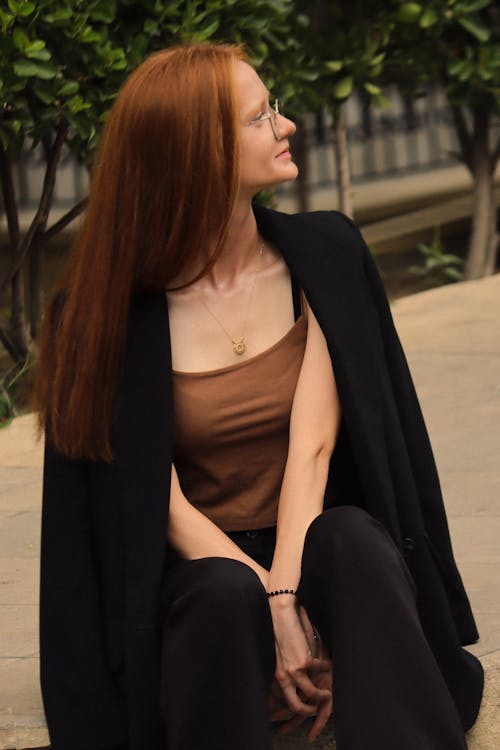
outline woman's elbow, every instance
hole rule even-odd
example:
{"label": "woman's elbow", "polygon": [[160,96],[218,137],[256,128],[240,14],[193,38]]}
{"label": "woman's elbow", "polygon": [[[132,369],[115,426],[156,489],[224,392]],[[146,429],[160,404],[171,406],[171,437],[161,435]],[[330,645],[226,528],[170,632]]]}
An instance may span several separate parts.
{"label": "woman's elbow", "polygon": [[318,436],[311,440],[303,439],[299,445],[292,451],[304,468],[308,466],[316,467],[320,468],[329,465],[335,446],[335,433],[330,434],[326,434],[318,439]]}

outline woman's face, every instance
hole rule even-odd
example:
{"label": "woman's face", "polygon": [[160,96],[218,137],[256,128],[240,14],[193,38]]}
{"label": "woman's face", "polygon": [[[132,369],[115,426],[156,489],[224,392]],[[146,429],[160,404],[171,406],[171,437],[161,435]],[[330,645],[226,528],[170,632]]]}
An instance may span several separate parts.
{"label": "woman's face", "polygon": [[296,178],[298,173],[298,168],[292,160],[288,139],[295,134],[296,128],[293,122],[282,115],[277,115],[276,128],[279,140],[276,139],[269,119],[258,121],[259,116],[270,112],[269,92],[253,68],[244,62],[238,61],[236,69],[236,88],[240,109],[241,132],[240,151],[240,196],[245,194],[254,195],[260,190]]}

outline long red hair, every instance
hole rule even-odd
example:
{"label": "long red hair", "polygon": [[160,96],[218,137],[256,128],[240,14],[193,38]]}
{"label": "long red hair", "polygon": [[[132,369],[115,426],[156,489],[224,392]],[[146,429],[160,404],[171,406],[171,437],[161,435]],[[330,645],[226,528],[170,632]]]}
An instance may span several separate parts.
{"label": "long red hair", "polygon": [[68,456],[112,461],[109,433],[118,375],[124,352],[128,314],[133,293],[166,289],[179,277],[199,278],[217,258],[223,245],[238,190],[238,115],[234,84],[234,62],[247,59],[239,45],[194,44],[178,46],[153,54],[127,78],[110,112],[93,166],[88,206],[67,269],[47,309],[40,337],[40,349],[33,398],[40,426],[56,449]]}

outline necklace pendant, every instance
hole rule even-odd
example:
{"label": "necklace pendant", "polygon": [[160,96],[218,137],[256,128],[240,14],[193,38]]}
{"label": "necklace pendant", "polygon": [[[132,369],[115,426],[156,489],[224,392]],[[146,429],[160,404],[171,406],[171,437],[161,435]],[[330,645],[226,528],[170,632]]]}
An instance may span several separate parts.
{"label": "necklace pendant", "polygon": [[241,339],[236,339],[232,342],[233,344],[233,349],[234,353],[238,355],[242,355],[245,351],[246,350],[246,346],[243,338],[239,338]]}

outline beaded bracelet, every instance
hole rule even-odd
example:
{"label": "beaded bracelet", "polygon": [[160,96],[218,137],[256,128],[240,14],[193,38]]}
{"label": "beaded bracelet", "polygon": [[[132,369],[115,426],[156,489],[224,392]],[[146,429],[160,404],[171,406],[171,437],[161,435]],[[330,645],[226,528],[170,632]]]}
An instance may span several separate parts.
{"label": "beaded bracelet", "polygon": [[296,595],[295,591],[291,589],[279,589],[281,590],[270,591],[272,592],[267,592],[267,596],[268,598],[283,594],[287,594]]}

